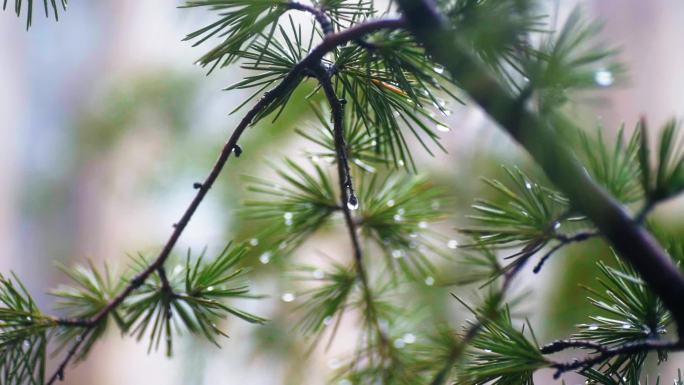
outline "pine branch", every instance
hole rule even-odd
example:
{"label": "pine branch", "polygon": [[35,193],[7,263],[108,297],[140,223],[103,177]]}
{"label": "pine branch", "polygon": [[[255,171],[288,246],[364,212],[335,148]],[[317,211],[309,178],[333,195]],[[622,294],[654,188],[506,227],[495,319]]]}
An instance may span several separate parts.
{"label": "pine branch", "polygon": [[[236,149],[239,140],[246,128],[255,123],[255,118],[259,115],[280,97],[289,92],[299,84],[307,70],[317,70],[323,56],[340,45],[359,38],[368,33],[384,29],[395,29],[404,27],[404,21],[400,19],[381,19],[363,23],[341,32],[329,35],[287,74],[278,86],[267,92],[249,111],[237,126],[224,146],[216,162],[208,175],[202,183],[195,185],[197,193],[180,219],[175,225],[171,236],[153,262],[137,275],[131,279],[129,285],[97,314],[91,318],[85,321],[86,325],[83,334],[83,338],[110,313],[115,309],[138,288],[142,286],[151,274],[160,270],[170,255],[176,243],[205,197],[220,175],[230,156]],[[76,353],[70,353],[64,359],[57,370],[48,383],[50,385],[63,376],[63,371]],[[77,350],[84,338],[77,341],[72,350]]]}
{"label": "pine branch", "polygon": [[[575,206],[591,220],[616,249],[620,256],[634,265],[647,283],[662,299],[673,315],[680,333],[684,333],[684,308],[681,304],[681,299],[684,295],[684,276],[653,237],[632,218],[619,203],[591,180],[564,146],[547,122],[525,108],[525,101],[511,96],[462,46],[457,35],[451,30],[433,2],[429,0],[397,0],[412,30],[435,60],[445,66],[468,94],[505,130],[527,150],[545,171],[548,176],[568,197]],[[574,125],[558,114],[551,115],[553,126],[560,131]]]}

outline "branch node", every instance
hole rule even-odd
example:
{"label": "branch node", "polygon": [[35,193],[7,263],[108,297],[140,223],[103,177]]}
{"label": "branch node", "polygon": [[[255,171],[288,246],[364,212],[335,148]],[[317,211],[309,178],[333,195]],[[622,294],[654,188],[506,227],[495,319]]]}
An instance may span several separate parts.
{"label": "branch node", "polygon": [[233,151],[236,157],[238,158],[242,155],[243,151],[243,149],[237,144],[234,145]]}

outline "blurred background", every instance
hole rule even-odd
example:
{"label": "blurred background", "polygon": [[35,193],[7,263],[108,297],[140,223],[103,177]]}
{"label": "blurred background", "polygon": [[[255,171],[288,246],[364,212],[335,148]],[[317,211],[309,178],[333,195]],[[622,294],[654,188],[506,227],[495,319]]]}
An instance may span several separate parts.
{"label": "blurred background", "polygon": [[[25,21],[7,12],[0,15],[0,272],[15,271],[45,310],[55,302],[46,291],[66,281],[55,265],[81,263],[89,259],[114,266],[126,264],[128,254],[156,254],[194,194],[192,183],[202,180],[241,114],[228,115],[247,94],[220,91],[245,73],[236,67],[217,71],[207,78],[205,69],[192,65],[207,47],[193,48],[182,37],[212,19],[208,11],[176,9],[181,2],[165,0],[104,0],[100,1],[74,1],[58,23],[37,17],[30,31],[25,32]],[[283,292],[292,289],[277,267],[262,265],[253,271],[254,290],[270,298],[240,303],[242,307],[273,320],[266,326],[256,326],[229,319],[225,326],[231,338],[223,341],[222,349],[185,337],[170,360],[160,352],[147,354],[147,345],[114,333],[98,344],[88,360],[67,374],[68,384],[320,384],[339,354],[355,342],[353,324],[339,333],[337,347],[301,360],[287,359],[302,356],[306,347],[295,329],[291,305],[279,301]],[[629,69],[627,80],[580,98],[568,111],[589,130],[599,126],[612,133],[624,123],[629,131],[642,115],[656,128],[670,118],[684,116],[684,26],[684,2],[673,0],[549,1],[549,12],[561,21],[578,3],[589,17],[605,21],[603,40],[621,49],[620,59]],[[241,143],[246,153],[239,159],[233,159],[182,237],[177,250],[208,248],[210,254],[247,232],[234,213],[246,195],[240,175],[271,175],[266,162],[300,154],[303,143],[293,132],[311,118],[295,103],[276,124],[264,122],[249,130]],[[491,124],[479,109],[451,103],[450,131],[441,138],[448,152],[431,157],[418,149],[416,156],[419,171],[433,176],[448,191],[454,203],[453,216],[442,227],[447,235],[462,221],[474,196],[484,194],[478,176],[500,176],[499,163],[518,164],[535,172],[525,154]],[[543,340],[567,336],[575,323],[586,322],[587,302],[579,284],[594,284],[594,261],[609,254],[598,242],[571,248],[551,261],[543,274],[519,281],[526,296],[523,308]],[[345,250],[347,242],[332,231],[317,235],[296,254],[297,261],[315,259],[321,251]],[[676,201],[658,209],[658,218],[678,227],[682,206]],[[441,302],[456,323],[466,317],[464,310],[448,300],[448,287]],[[673,355],[668,365],[658,369],[669,382],[677,365],[684,366],[684,356]],[[540,383],[551,383],[548,373],[540,373]]]}

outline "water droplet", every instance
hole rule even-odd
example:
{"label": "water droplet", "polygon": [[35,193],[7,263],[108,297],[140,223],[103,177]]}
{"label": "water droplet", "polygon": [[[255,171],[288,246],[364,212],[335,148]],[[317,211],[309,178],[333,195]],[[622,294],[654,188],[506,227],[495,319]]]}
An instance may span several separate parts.
{"label": "water droplet", "polygon": [[404,347],[405,347],[406,344],[404,340],[399,338],[399,339],[394,340],[393,345],[395,348],[400,349]]}
{"label": "water droplet", "polygon": [[24,340],[26,341],[23,341],[22,345],[24,349],[30,349],[30,344],[28,340]]}
{"label": "water droplet", "polygon": [[278,247],[279,250],[284,250],[287,246],[288,245],[286,241],[284,241],[280,243]]}
{"label": "water droplet", "polygon": [[402,258],[404,255],[403,251],[398,249],[396,249],[392,251],[392,257],[396,259]]}
{"label": "water droplet", "polygon": [[398,214],[400,215],[404,215],[405,213],[405,209],[403,208],[399,208],[397,211]]}
{"label": "water droplet", "polygon": [[531,183],[526,181],[525,183],[525,187],[529,190],[530,189],[532,189],[532,185]]}
{"label": "water droplet", "polygon": [[445,67],[440,66],[436,66],[435,68],[434,66],[434,71],[438,74],[443,74],[445,69],[443,68]]}
{"label": "water droplet", "polygon": [[272,254],[269,252],[265,252],[259,257],[259,261],[263,264],[267,264],[270,262]]}
{"label": "water droplet", "polygon": [[439,125],[436,125],[436,129],[441,132],[449,132],[450,130],[451,129],[447,126],[441,124],[437,124]]}
{"label": "water droplet", "polygon": [[414,232],[410,232],[412,233],[409,233],[409,237],[412,238],[417,238],[418,236],[418,234]]}
{"label": "water droplet", "polygon": [[320,159],[318,156],[314,155],[315,156],[311,156],[311,158],[312,162],[317,163],[319,163]]}
{"label": "water droplet", "polygon": [[291,212],[287,212],[283,214],[284,220],[286,226],[291,226],[293,223],[292,218],[293,220],[293,215]]}
{"label": "water droplet", "polygon": [[348,199],[347,205],[348,209],[353,210],[357,210],[359,207],[359,203],[357,197],[353,194],[351,194]]}
{"label": "water droplet", "polygon": [[426,229],[428,227],[428,223],[425,221],[421,221],[418,223],[418,227],[421,229]]}
{"label": "water droplet", "polygon": [[603,87],[607,87],[611,86],[614,82],[614,76],[612,72],[608,70],[604,69],[603,69],[596,71],[594,75],[594,80],[597,85]]}
{"label": "water droplet", "polygon": [[251,240],[250,238],[249,244],[252,246],[256,246],[260,243],[259,242],[257,238],[252,238]]}
{"label": "water droplet", "polygon": [[329,326],[332,322],[333,318],[330,316],[326,316],[322,321],[325,326]]}
{"label": "water droplet", "polygon": [[450,249],[454,249],[458,248],[458,241],[454,239],[450,239],[447,243],[447,247]]}
{"label": "water droplet", "polygon": [[315,279],[319,279],[319,280],[324,278],[325,276],[325,275],[324,271],[318,269],[314,271],[313,272],[312,274]]}
{"label": "water droplet", "polygon": [[328,365],[330,369],[338,369],[342,364],[340,360],[336,358],[333,358],[328,361]]}
{"label": "water droplet", "polygon": [[173,270],[173,274],[176,274],[174,275],[180,274],[183,270],[183,266],[181,265],[176,265]]}
{"label": "water droplet", "polygon": [[483,352],[488,353],[492,353],[492,350],[488,349],[483,349]]}
{"label": "water droplet", "polygon": [[389,207],[393,207],[395,205],[395,201],[393,199],[389,199],[391,200],[387,201],[387,206]]}
{"label": "water droplet", "polygon": [[375,147],[376,145],[377,147],[378,142],[376,140],[372,140],[371,142],[371,146]]}
{"label": "water droplet", "polygon": [[630,329],[631,327],[631,325],[626,323],[622,325],[622,329]]}
{"label": "water droplet", "polygon": [[595,324],[590,324],[592,325],[588,325],[587,329],[591,331],[595,331],[599,329],[599,326]]}
{"label": "water droplet", "polygon": [[416,337],[414,334],[410,333],[406,333],[403,337],[404,342],[408,344],[411,344],[416,342]]}
{"label": "water droplet", "polygon": [[403,167],[405,164],[406,163],[402,160],[400,160],[397,162],[399,166]]}
{"label": "water droplet", "polygon": [[435,279],[433,277],[429,276],[425,278],[425,284],[428,286],[433,286],[435,282]]}
{"label": "water droplet", "polygon": [[295,296],[294,294],[290,292],[287,292],[282,294],[281,299],[282,301],[287,303],[292,302],[295,300]]}
{"label": "water droplet", "polygon": [[212,292],[214,289],[214,287],[212,286],[208,286],[210,287],[207,287],[206,291],[208,292]]}
{"label": "water droplet", "polygon": [[32,322],[33,320],[34,319],[30,316],[27,316],[26,319],[27,322]]}
{"label": "water droplet", "polygon": [[402,217],[400,214],[395,214],[393,217],[394,221],[398,222],[402,221],[403,218]]}
{"label": "water droplet", "polygon": [[561,227],[561,223],[557,221],[553,224],[553,229],[556,230],[557,230]]}

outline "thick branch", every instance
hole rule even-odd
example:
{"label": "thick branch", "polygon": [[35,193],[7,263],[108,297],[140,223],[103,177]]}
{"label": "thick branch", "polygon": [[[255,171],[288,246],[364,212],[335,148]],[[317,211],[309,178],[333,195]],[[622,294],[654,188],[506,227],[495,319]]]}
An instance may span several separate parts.
{"label": "thick branch", "polygon": [[[648,285],[663,301],[674,317],[680,334],[684,334],[684,307],[681,300],[684,296],[684,276],[653,237],[634,220],[618,202],[592,180],[574,158],[546,121],[524,107],[524,101],[510,95],[472,54],[451,30],[432,0],[397,0],[410,28],[434,60],[445,66],[459,85],[505,130],[528,151],[558,188],[568,196],[574,206],[591,220],[621,256],[635,267]],[[558,114],[550,117],[557,129],[572,127],[571,123]]]}
{"label": "thick branch", "polygon": [[[147,268],[132,279],[127,287],[113,299],[96,315],[89,319],[80,321],[64,320],[59,322],[76,324],[85,328],[81,337],[71,349],[57,371],[46,384],[50,385],[62,378],[64,369],[73,357],[83,341],[90,331],[102,321],[134,291],[142,285],[150,275],[157,271],[163,274],[161,270],[178,240],[208,192],[217,180],[234,149],[239,148],[237,144],[244,131],[252,124],[255,117],[273,102],[297,85],[302,79],[307,70],[317,70],[323,57],[338,46],[342,45],[359,38],[368,33],[384,29],[395,29],[402,28],[405,24],[403,19],[382,19],[370,21],[357,25],[339,33],[327,35],[319,45],[291,70],[278,86],[266,93],[239,123],[224,146],[218,158],[210,172],[202,183],[196,183],[193,187],[197,189],[197,193],[178,222],[174,225],[174,229],[170,237],[156,258]],[[342,208],[347,213],[346,203],[342,203]]]}

